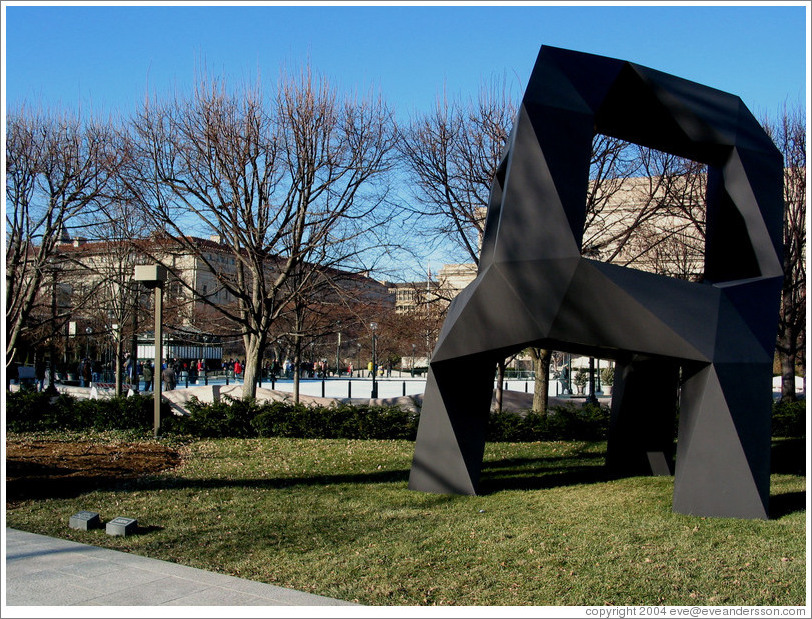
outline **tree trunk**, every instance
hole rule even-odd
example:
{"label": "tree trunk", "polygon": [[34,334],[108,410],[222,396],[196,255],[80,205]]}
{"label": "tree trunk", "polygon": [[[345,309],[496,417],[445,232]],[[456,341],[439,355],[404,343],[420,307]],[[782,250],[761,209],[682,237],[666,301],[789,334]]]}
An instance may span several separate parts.
{"label": "tree trunk", "polygon": [[242,400],[248,400],[256,398],[257,378],[260,367],[264,344],[258,336],[254,334],[249,334],[244,337],[245,349],[246,354],[243,373]]}
{"label": "tree trunk", "polygon": [[49,364],[50,368],[48,384],[46,390],[52,393],[58,393],[54,383],[55,382],[56,366],[56,357],[53,345],[51,345],[48,352]]}
{"label": "tree trunk", "polygon": [[300,384],[301,352],[301,339],[298,335],[294,337],[293,368],[293,386],[294,404],[298,404],[300,399]]}
{"label": "tree trunk", "polygon": [[794,343],[794,338],[789,337],[787,343],[786,352],[779,352],[779,357],[781,365],[781,401],[795,401],[797,398],[795,387],[795,369],[797,353]]}
{"label": "tree trunk", "polygon": [[116,334],[115,341],[115,393],[116,397],[120,397],[122,394],[122,362],[123,346],[120,329]]}
{"label": "tree trunk", "polygon": [[552,350],[535,348],[531,348],[530,353],[534,363],[535,377],[534,392],[532,408],[533,412],[544,415],[547,415],[548,404],[549,382],[549,372],[552,355]]}
{"label": "tree trunk", "polygon": [[783,327],[780,331],[779,340],[777,346],[781,368],[781,401],[795,401],[797,397],[795,387],[795,371],[798,354],[798,348],[799,332],[792,327],[796,321],[792,320],[796,303],[792,291],[792,287],[787,285],[786,280],[782,294],[782,300],[781,307]]}
{"label": "tree trunk", "polygon": [[503,360],[498,362],[497,369],[496,405],[497,412],[501,413],[503,406],[503,387],[505,372],[505,361]]}

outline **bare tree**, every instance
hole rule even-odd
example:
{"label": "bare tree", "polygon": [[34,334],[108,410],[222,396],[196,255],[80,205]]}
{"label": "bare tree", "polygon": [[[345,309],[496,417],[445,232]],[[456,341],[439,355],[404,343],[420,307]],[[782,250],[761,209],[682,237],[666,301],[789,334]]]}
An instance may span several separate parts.
{"label": "bare tree", "polygon": [[605,258],[608,246],[618,242],[618,238],[607,238],[606,232],[613,222],[611,213],[613,206],[624,199],[625,184],[628,178],[634,175],[637,164],[629,144],[622,140],[596,133],[592,143],[589,179],[585,208],[584,233],[582,240],[582,253],[587,256]]}
{"label": "bare tree", "polygon": [[[502,156],[517,109],[503,80],[483,86],[476,100],[449,100],[444,94],[431,113],[417,116],[404,131],[398,147],[415,190],[416,209],[423,221],[428,222],[425,238],[436,243],[450,242],[457,249],[455,254],[478,265],[481,241],[492,182]],[[505,362],[498,363],[497,392],[497,408],[501,410],[503,381]]]}
{"label": "bare tree", "polygon": [[88,230],[92,242],[87,245],[93,250],[86,256],[75,258],[80,276],[94,284],[95,292],[91,301],[86,304],[83,312],[94,321],[113,342],[112,361],[114,369],[115,394],[121,396],[125,353],[129,353],[132,378],[137,382],[136,366],[137,356],[133,342],[136,336],[139,314],[148,315],[142,303],[142,290],[139,284],[133,280],[135,264],[145,263],[149,252],[141,237],[144,226],[144,214],[130,204],[116,201],[103,207],[97,224]]}
{"label": "bare tree", "polygon": [[[111,125],[69,114],[38,112],[22,108],[9,114],[7,121],[6,164],[6,226],[7,234],[6,257],[6,366],[13,362],[20,341],[32,327],[30,319],[48,274],[54,270],[58,243],[68,230],[80,231],[100,205],[105,204],[116,170],[117,159],[112,147],[112,133]],[[66,312],[53,310],[49,319],[50,332],[56,332],[68,317]]]}
{"label": "bare tree", "polygon": [[[374,231],[383,218],[379,207],[385,199],[386,187],[379,183],[388,167],[395,138],[392,116],[381,100],[370,97],[361,101],[342,96],[325,80],[306,69],[297,75],[283,74],[273,101],[266,100],[260,84],[231,93],[217,80],[203,80],[191,96],[145,104],[134,121],[135,140],[141,156],[131,185],[167,236],[194,256],[216,277],[219,286],[236,300],[235,305],[218,307],[243,338],[246,356],[243,397],[255,396],[255,383],[272,324],[289,308],[299,290],[287,282],[296,269],[321,269],[325,262],[357,267],[369,238],[363,232]],[[213,261],[190,234],[216,235],[234,261],[234,269],[224,269]]]}
{"label": "bare tree", "polygon": [[400,151],[416,194],[418,213],[430,222],[432,238],[436,241],[445,242],[449,240],[456,245],[459,255],[478,264],[480,243],[492,180],[499,163],[516,111],[504,82],[495,82],[481,88],[477,101],[449,101],[445,96],[439,100],[431,113],[417,116],[403,132]]}
{"label": "bare tree", "polygon": [[682,279],[697,280],[702,278],[705,228],[705,166],[678,156],[599,135],[593,141],[592,173],[589,187],[582,254],[604,261]]}
{"label": "bare tree", "polygon": [[781,399],[791,401],[796,399],[795,381],[796,367],[801,366],[805,370],[806,286],[805,273],[806,173],[806,130],[805,115],[802,109],[785,110],[777,122],[765,121],[764,127],[784,157],[785,168],[784,179],[784,202],[785,206],[783,231],[784,253],[784,280],[781,297],[777,351],[780,362],[782,380]]}
{"label": "bare tree", "polygon": [[[334,330],[334,322],[330,315],[336,315],[336,309],[343,309],[343,296],[338,288],[339,284],[331,278],[328,269],[313,269],[306,263],[300,261],[291,272],[286,282],[287,295],[290,301],[288,310],[281,315],[280,320],[286,327],[284,337],[288,340],[293,362],[293,401],[298,404],[300,397],[300,383],[302,376],[303,352],[309,344],[312,352],[316,342]],[[316,360],[311,353],[308,363],[312,363]]]}

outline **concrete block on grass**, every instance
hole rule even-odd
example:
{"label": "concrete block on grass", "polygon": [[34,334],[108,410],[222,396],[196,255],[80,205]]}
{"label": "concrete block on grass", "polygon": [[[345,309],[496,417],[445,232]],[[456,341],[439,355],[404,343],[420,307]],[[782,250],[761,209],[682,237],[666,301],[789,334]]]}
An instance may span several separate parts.
{"label": "concrete block on grass", "polygon": [[88,530],[101,527],[101,521],[98,513],[89,511],[80,511],[69,518],[69,527],[73,529]]}
{"label": "concrete block on grass", "polygon": [[135,519],[123,517],[117,517],[106,524],[106,534],[113,536],[124,536],[134,534],[137,529],[137,520]]}

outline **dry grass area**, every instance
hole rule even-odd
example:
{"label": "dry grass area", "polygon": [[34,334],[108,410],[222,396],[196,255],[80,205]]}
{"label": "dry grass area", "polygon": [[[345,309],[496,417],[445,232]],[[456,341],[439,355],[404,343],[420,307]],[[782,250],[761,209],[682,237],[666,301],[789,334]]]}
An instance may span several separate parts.
{"label": "dry grass area", "polygon": [[7,439],[6,448],[6,492],[7,502],[13,504],[24,500],[75,496],[83,492],[177,467],[183,459],[179,448],[155,442],[101,442],[97,441],[30,439]]}

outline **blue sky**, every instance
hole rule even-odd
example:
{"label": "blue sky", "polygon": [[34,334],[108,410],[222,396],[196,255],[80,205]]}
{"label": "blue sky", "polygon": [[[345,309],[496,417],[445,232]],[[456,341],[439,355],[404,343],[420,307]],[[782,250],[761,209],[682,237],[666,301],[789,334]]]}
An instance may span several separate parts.
{"label": "blue sky", "polygon": [[209,71],[237,82],[261,74],[273,82],[283,62],[295,67],[306,61],[347,89],[377,86],[402,117],[430,107],[444,86],[451,95],[475,95],[482,81],[504,76],[520,95],[542,43],[633,61],[739,95],[757,117],[775,116],[783,104],[805,105],[807,90],[808,17],[806,3],[749,5],[730,3],[722,5],[643,6],[522,4],[518,6],[431,5],[295,6],[249,3],[245,6],[185,3],[175,6],[104,4],[47,6],[35,3],[5,2],[4,96],[9,107],[24,101],[74,108],[126,112],[144,96],[147,83],[159,93],[191,85],[196,67],[204,62]]}
{"label": "blue sky", "polygon": [[[715,7],[693,2],[678,6],[642,5],[518,3],[514,6],[499,5],[431,4],[427,6],[362,3],[356,6],[333,3],[288,5],[242,2],[242,6],[185,2],[170,4],[104,3],[45,5],[40,3],[4,1],[4,98],[9,107],[25,102],[52,107],[128,114],[144,97],[147,87],[159,94],[191,87],[196,71],[203,63],[208,71],[236,83],[254,79],[258,73],[272,86],[283,63],[294,69],[306,62],[344,88],[364,90],[375,85],[403,122],[416,112],[428,112],[444,88],[451,96],[475,96],[484,81],[505,78],[518,101],[542,43],[627,60],[739,95],[758,118],[777,118],[783,105],[806,106],[808,95],[808,3],[742,5],[730,2]],[[433,265],[461,259],[439,251],[430,258]]]}

